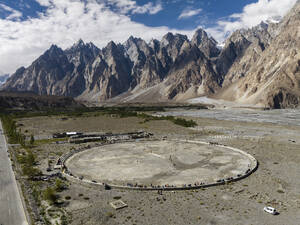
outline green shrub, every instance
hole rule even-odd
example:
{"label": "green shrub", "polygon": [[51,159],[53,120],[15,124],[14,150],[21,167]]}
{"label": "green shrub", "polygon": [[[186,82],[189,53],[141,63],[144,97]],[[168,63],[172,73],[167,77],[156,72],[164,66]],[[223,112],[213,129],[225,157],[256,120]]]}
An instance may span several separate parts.
{"label": "green shrub", "polygon": [[47,201],[51,204],[53,204],[57,201],[58,197],[55,191],[55,190],[50,187],[49,187],[43,191],[43,199]]}
{"label": "green shrub", "polygon": [[61,181],[58,177],[55,182],[55,190],[58,192],[60,192],[64,190],[65,189],[65,185],[62,180]]}
{"label": "green shrub", "polygon": [[42,173],[39,169],[32,167],[34,166],[22,165],[22,169],[23,175],[27,176],[31,179],[35,178],[34,177],[42,175]]}

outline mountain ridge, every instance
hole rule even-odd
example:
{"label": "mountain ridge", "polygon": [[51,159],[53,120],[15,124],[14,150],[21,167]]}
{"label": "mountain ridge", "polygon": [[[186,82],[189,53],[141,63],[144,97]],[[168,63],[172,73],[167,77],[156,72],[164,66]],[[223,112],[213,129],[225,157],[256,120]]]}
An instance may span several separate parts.
{"label": "mountain ridge", "polygon": [[[220,49],[217,42],[202,29],[198,29],[190,41],[185,35],[168,33],[159,41],[154,39],[149,42],[132,36],[122,44],[117,44],[111,41],[102,49],[97,48],[93,43],[84,43],[81,39],[71,47],[65,50],[53,45],[27,68],[19,68],[7,81],[1,88],[2,90],[17,91],[30,91],[42,95],[58,95],[74,97],[80,100],[97,102],[99,103],[113,101],[121,102],[132,101],[185,101],[189,99],[204,96],[211,96],[231,101],[244,102],[263,107],[279,108],[299,106],[300,97],[297,66],[288,76],[280,72],[281,82],[275,82],[270,74],[263,73],[268,64],[268,57],[272,65],[278,64],[279,69],[287,64],[291,66],[296,65],[299,48],[299,40],[290,36],[298,37],[297,29],[300,9],[298,2],[290,13],[279,23],[262,23],[252,28],[237,30],[226,41],[224,47]],[[283,63],[281,58],[272,58],[271,52],[275,55],[282,54],[295,63]],[[285,45],[294,48],[294,53],[284,48]],[[258,74],[262,73],[263,81],[258,78]],[[288,78],[292,80],[289,85],[280,85],[289,82]],[[283,42],[293,42],[287,45]],[[261,97],[254,97],[260,93]],[[256,69],[261,68],[259,73]]]}

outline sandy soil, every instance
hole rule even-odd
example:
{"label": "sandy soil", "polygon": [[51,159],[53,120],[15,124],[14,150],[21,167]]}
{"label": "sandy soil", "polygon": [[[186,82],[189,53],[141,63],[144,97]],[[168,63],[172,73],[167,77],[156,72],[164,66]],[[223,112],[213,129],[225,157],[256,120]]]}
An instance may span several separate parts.
{"label": "sandy soil", "polygon": [[[142,224],[153,225],[170,224],[174,225],[191,224],[251,225],[259,225],[263,224],[278,225],[298,224],[300,220],[300,137],[300,126],[290,124],[274,123],[261,121],[257,122],[249,117],[247,121],[240,121],[235,118],[225,120],[221,116],[216,118],[207,118],[195,117],[199,127],[191,129],[179,127],[167,121],[153,121],[142,125],[137,118],[117,119],[107,117],[73,118],[63,121],[56,117],[25,119],[18,122],[24,124],[22,131],[26,129],[30,132],[48,134],[54,131],[76,130],[81,131],[131,131],[142,129],[152,132],[158,136],[167,136],[171,138],[189,139],[204,141],[212,141],[241,149],[255,157],[259,162],[259,169],[247,179],[231,184],[193,191],[164,192],[162,196],[154,192],[146,192],[111,190],[105,190],[86,185],[82,185],[75,183],[70,183],[69,189],[61,193],[61,197],[70,196],[70,200],[66,201],[65,208],[72,217],[72,225],[88,224],[123,225]],[[116,211],[108,204],[120,198],[128,204],[127,208]],[[267,205],[275,207],[281,214],[275,216],[265,213],[262,208]],[[50,151],[56,145],[46,145],[41,148],[42,152]],[[235,112],[227,111],[228,116]],[[58,147],[63,151],[66,147]],[[247,113],[242,115],[247,118]]]}

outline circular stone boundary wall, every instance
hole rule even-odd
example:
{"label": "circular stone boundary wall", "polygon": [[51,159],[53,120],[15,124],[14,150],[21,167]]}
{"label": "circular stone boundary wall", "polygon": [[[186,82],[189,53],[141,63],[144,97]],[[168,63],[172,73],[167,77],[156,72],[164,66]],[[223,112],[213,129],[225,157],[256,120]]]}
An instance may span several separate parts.
{"label": "circular stone boundary wall", "polygon": [[[99,144],[99,145],[88,148],[84,148],[70,151],[70,152],[60,157],[59,159],[66,170],[62,171],[62,175],[66,178],[74,182],[81,184],[87,184],[92,186],[103,187],[108,186],[109,188],[129,190],[152,191],[163,190],[167,191],[184,190],[189,190],[205,188],[222,185],[229,183],[235,182],[246,178],[256,171],[258,167],[259,163],[252,155],[241,150],[240,149],[216,143],[199,141],[185,140],[171,139],[170,141],[177,141],[189,143],[195,143],[209,145],[213,145],[231,150],[239,153],[249,158],[251,162],[250,166],[241,176],[237,176],[230,180],[221,179],[221,181],[207,184],[206,183],[195,186],[173,187],[159,186],[161,187],[136,187],[128,186],[116,185],[105,183],[92,182],[92,181],[84,179],[80,179],[72,174],[65,165],[65,162],[71,158],[77,153],[97,147],[99,147],[111,144],[130,142],[136,142],[134,141],[115,141],[117,142]],[[149,141],[155,141],[154,139]]]}

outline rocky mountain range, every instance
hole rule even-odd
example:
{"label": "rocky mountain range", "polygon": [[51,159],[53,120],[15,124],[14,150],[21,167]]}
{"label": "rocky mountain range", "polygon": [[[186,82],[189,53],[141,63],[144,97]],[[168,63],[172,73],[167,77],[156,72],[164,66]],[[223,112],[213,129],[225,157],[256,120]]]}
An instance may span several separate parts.
{"label": "rocky mountain range", "polygon": [[9,78],[9,74],[2,74],[4,75],[0,75],[0,86],[5,83],[8,78]]}
{"label": "rocky mountain range", "polygon": [[50,111],[54,109],[57,110],[65,111],[79,109],[83,109],[86,107],[79,103],[70,97],[58,96],[42,96],[27,92],[4,92],[0,91],[0,113],[6,113],[14,111],[25,111],[23,110],[30,111]]}
{"label": "rocky mountain range", "polygon": [[97,102],[150,102],[181,101],[202,96],[208,96],[264,107],[280,108],[289,107],[296,107],[300,101],[300,37],[300,5],[298,2],[290,13],[279,23],[262,23],[255,27],[236,31],[229,37],[222,49],[218,47],[217,42],[202,29],[197,30],[190,41],[185,35],[168,33],[160,41],[152,40],[148,43],[140,38],[130,37],[124,44],[109,43],[103,49],[99,49],[91,43],[85,43],[81,40],[68,49],[63,50],[54,44],[27,68],[19,68],[7,81],[1,88],[2,90],[17,91],[30,91],[40,95],[50,95],[69,96],[81,100]]}

